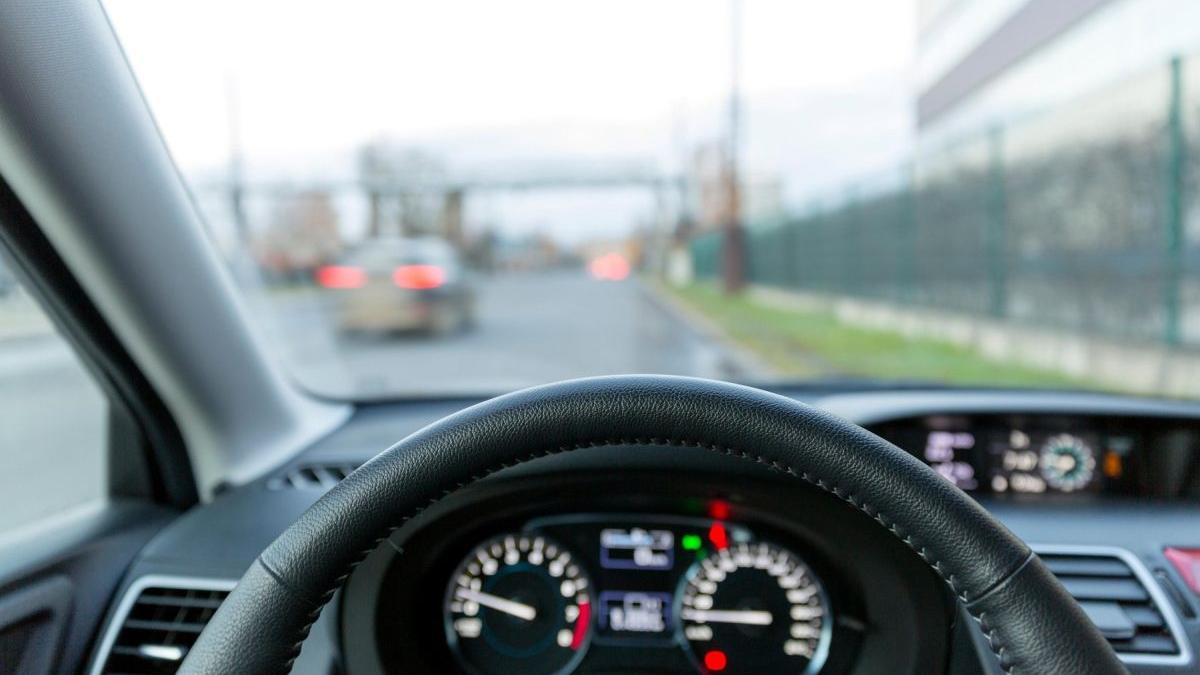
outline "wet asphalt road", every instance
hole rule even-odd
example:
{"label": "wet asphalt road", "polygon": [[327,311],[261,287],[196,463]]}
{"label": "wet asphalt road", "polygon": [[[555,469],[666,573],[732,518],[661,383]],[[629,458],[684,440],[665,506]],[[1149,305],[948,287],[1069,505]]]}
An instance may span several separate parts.
{"label": "wet asphalt road", "polygon": [[476,326],[464,332],[447,336],[407,335],[342,336],[338,332],[329,294],[298,293],[284,300],[276,298],[277,318],[273,328],[277,341],[288,346],[283,359],[304,385],[319,391],[373,397],[395,395],[503,393],[521,387],[575,377],[627,373],[664,373],[739,380],[759,377],[745,360],[699,330],[641,281],[596,282],[578,270],[535,273],[511,273],[476,278]]}

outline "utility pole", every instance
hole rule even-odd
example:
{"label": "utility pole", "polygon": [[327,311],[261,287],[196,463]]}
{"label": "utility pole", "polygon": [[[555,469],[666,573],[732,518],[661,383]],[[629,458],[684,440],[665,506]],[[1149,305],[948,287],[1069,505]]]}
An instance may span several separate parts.
{"label": "utility pole", "polygon": [[443,192],[441,222],[441,233],[452,245],[461,250],[465,245],[465,238],[463,228],[464,189],[460,187],[453,187]]}
{"label": "utility pole", "polygon": [[727,196],[727,211],[724,229],[722,265],[723,286],[727,295],[740,292],[745,282],[745,241],[742,221],[739,166],[741,104],[740,95],[741,43],[741,0],[731,0],[730,10],[731,44],[731,72],[729,97],[728,142],[725,173]]}
{"label": "utility pole", "polygon": [[1163,300],[1164,314],[1163,341],[1170,346],[1177,346],[1181,340],[1181,310],[1182,300],[1181,281],[1183,277],[1185,244],[1185,227],[1186,151],[1183,61],[1178,55],[1170,60],[1170,93],[1167,132],[1168,149],[1167,158],[1165,225],[1165,244],[1163,274]]}
{"label": "utility pole", "polygon": [[244,171],[240,127],[240,102],[238,96],[237,84],[232,73],[226,73],[227,126],[230,146],[229,167],[229,195],[231,213],[238,243],[245,250],[249,250],[250,236],[244,205]]}

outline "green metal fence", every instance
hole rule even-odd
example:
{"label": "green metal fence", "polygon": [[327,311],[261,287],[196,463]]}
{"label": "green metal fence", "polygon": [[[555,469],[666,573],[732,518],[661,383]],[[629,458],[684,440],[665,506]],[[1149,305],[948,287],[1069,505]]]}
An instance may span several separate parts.
{"label": "green metal fence", "polygon": [[[1188,87],[1200,71],[1200,60],[1173,59],[1166,67],[1120,83],[1056,110],[954,144],[931,158],[921,158],[903,188],[846,201],[840,207],[797,215],[772,224],[748,224],[747,269],[751,283],[936,308],[1123,339],[1200,347],[1200,228],[1191,215],[1200,213],[1200,81]],[[692,243],[694,269],[700,279],[719,275],[721,234],[701,234]]]}

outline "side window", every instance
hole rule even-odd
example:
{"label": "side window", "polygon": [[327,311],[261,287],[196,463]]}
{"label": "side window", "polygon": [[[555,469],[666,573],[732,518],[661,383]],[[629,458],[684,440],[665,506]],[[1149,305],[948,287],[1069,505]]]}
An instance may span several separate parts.
{"label": "side window", "polygon": [[104,499],[107,493],[106,445],[108,402],[74,352],[13,274],[5,258],[0,254],[0,538],[42,520]]}

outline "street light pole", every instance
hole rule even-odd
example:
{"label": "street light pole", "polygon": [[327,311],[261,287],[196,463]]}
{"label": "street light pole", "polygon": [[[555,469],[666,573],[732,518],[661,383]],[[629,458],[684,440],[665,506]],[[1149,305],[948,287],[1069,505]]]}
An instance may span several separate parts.
{"label": "street light pole", "polygon": [[728,143],[725,173],[727,208],[726,221],[724,226],[722,271],[724,291],[730,294],[740,292],[745,282],[745,244],[742,220],[739,167],[741,102],[740,96],[741,42],[741,0],[731,0],[730,10],[731,46],[731,69],[728,118]]}
{"label": "street light pole", "polygon": [[250,233],[245,211],[244,170],[240,122],[240,99],[236,81],[232,72],[227,72],[225,78],[229,151],[228,184],[230,207],[238,244],[247,250],[250,244]]}

